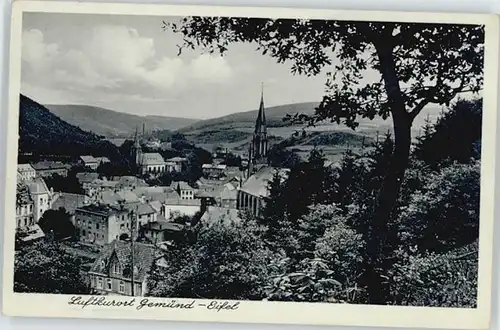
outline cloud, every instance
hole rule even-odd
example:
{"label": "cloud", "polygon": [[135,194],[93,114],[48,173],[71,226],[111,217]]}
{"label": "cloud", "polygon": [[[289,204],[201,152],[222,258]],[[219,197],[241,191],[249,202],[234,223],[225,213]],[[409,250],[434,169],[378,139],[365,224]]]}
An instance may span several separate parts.
{"label": "cloud", "polygon": [[91,96],[93,92],[99,95],[103,92],[120,96],[125,99],[130,98],[146,100],[158,100],[160,95],[182,87],[196,84],[228,82],[232,75],[232,70],[225,58],[203,54],[188,61],[177,57],[167,57],[157,53],[154,39],[141,36],[138,31],[124,26],[108,25],[100,25],[78,36],[82,40],[73,47],[66,45],[62,39],[56,43],[45,40],[43,32],[37,29],[31,29],[23,32],[22,41],[22,84],[29,86],[30,91],[36,91],[38,86],[43,86],[39,92],[51,90]]}

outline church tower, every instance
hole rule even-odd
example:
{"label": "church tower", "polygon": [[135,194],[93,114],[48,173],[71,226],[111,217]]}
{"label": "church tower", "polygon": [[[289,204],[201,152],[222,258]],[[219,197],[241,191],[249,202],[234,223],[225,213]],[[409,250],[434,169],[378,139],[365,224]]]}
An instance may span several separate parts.
{"label": "church tower", "polygon": [[140,162],[142,154],[142,150],[139,139],[137,126],[134,138],[134,143],[131,150],[132,154],[132,158],[135,162],[136,165],[140,165]]}
{"label": "church tower", "polygon": [[249,153],[248,176],[250,176],[254,171],[255,165],[267,165],[268,145],[267,129],[266,122],[264,102],[263,91],[263,86],[262,84],[261,99],[258,114],[256,121],[255,128],[252,140],[250,147]]}

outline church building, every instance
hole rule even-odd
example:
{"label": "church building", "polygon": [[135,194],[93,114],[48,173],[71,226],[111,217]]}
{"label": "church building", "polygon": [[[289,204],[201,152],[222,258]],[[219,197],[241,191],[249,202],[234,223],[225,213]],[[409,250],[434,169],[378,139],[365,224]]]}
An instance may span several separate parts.
{"label": "church building", "polygon": [[237,209],[248,211],[256,217],[261,216],[262,210],[265,204],[265,198],[269,195],[268,188],[268,184],[277,170],[282,175],[283,170],[270,167],[268,163],[268,141],[266,121],[263,93],[262,90],[260,105],[256,121],[255,128],[249,150],[249,157],[247,173],[247,179],[238,190],[237,195]]}
{"label": "church building", "polygon": [[149,173],[154,174],[158,174],[162,173],[166,171],[167,164],[163,158],[159,153],[146,153],[142,152],[142,149],[136,129],[134,141],[132,148],[132,157],[139,170],[139,174],[145,174]]}

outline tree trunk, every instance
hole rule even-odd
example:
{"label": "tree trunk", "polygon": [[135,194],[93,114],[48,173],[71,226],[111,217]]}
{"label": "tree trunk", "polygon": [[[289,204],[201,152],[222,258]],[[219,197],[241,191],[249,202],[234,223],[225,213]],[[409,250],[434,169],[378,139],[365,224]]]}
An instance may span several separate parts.
{"label": "tree trunk", "polygon": [[411,131],[412,121],[411,116],[407,113],[397,74],[389,38],[385,39],[376,45],[377,51],[380,63],[382,77],[384,81],[390,110],[393,119],[394,137],[394,150],[386,174],[376,199],[373,211],[373,216],[369,225],[367,240],[367,259],[365,279],[370,304],[388,304],[390,298],[388,282],[383,278],[392,266],[391,255],[393,251],[393,244],[397,239],[397,233],[391,226],[401,186],[408,163],[411,143]]}

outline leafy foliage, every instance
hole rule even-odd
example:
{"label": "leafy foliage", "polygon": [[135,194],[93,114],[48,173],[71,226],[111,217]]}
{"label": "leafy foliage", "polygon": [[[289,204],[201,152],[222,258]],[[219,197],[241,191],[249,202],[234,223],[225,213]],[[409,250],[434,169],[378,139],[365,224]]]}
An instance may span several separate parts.
{"label": "leafy foliage", "polygon": [[399,249],[396,254],[398,260],[388,275],[391,279],[393,304],[404,305],[438,307],[476,307],[478,266],[478,243],[474,242],[461,248],[442,254],[427,252],[420,253]]}
{"label": "leafy foliage", "polygon": [[470,164],[456,164],[442,169],[439,173],[429,175],[422,191],[416,191],[412,196],[408,206],[404,207],[400,215],[401,227],[401,235],[404,243],[418,246],[420,250],[444,251],[471,243],[479,236],[480,170],[480,165],[477,161]]}
{"label": "leafy foliage", "polygon": [[14,292],[61,294],[87,294],[89,290],[82,277],[79,270],[81,266],[81,260],[67,253],[55,242],[49,240],[45,240],[28,245],[22,247],[20,251],[16,252],[14,266]]}
{"label": "leafy foliage", "polygon": [[47,234],[51,234],[55,240],[59,240],[63,239],[70,238],[74,239],[76,235],[75,228],[71,220],[69,215],[64,208],[57,210],[48,210],[44,212],[38,223],[43,231]]}
{"label": "leafy foliage", "polygon": [[269,273],[267,265],[272,255],[262,242],[262,229],[254,222],[246,221],[242,223],[230,222],[226,219],[222,219],[219,223],[207,224],[201,223],[196,235],[195,243],[189,244],[181,244],[164,255],[169,269],[163,273],[161,269],[153,268],[149,283],[150,295],[160,297],[192,297],[212,299],[263,299],[263,287]]}

